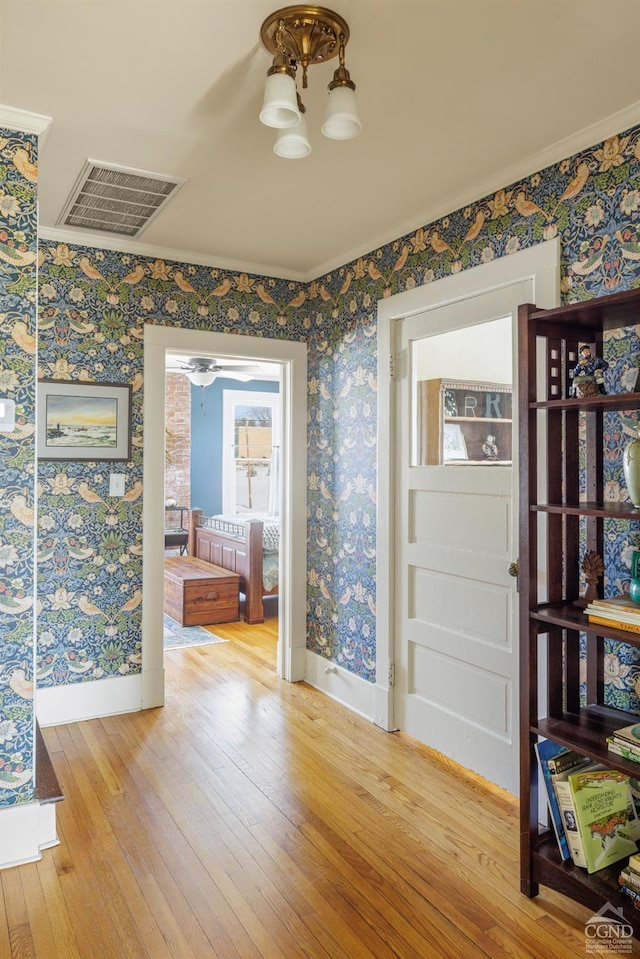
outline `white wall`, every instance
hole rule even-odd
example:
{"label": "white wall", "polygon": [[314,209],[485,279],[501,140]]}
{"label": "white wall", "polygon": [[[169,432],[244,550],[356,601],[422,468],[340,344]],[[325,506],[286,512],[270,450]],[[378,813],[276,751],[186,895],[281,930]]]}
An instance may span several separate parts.
{"label": "white wall", "polygon": [[512,378],[512,336],[511,332],[512,316],[471,327],[435,335],[415,342],[417,378],[421,380],[437,378],[475,380],[511,384]]}

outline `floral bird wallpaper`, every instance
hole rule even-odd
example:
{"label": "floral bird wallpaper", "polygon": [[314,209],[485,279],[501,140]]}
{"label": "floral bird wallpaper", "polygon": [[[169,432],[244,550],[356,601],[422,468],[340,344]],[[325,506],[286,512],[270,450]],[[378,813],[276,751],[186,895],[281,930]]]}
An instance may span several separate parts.
{"label": "floral bird wallpaper", "polygon": [[[128,494],[122,501],[109,498],[107,470],[85,463],[40,463],[38,474],[38,683],[43,687],[106,679],[140,670],[142,508],[143,323],[153,323],[184,328],[301,340],[308,344],[308,648],[370,682],[375,681],[376,545],[376,307],[378,300],[560,235],[562,246],[562,295],[568,303],[640,285],[640,127],[636,127],[503,189],[306,284],[41,240],[38,249],[39,375],[45,378],[118,381],[133,383],[133,461],[123,466]],[[628,709],[640,706],[634,685],[633,649],[611,646],[608,659],[611,695]],[[609,496],[627,498],[620,477],[621,452],[631,423],[613,423],[606,439]],[[606,344],[613,377],[624,380],[636,366],[637,342],[635,329]],[[611,584],[628,576],[629,528],[609,531],[608,576]]]}
{"label": "floral bird wallpaper", "polygon": [[16,430],[0,433],[0,804],[7,805],[30,799],[33,793],[34,688],[34,585],[35,403],[37,209],[37,137],[0,130],[0,364],[0,395],[16,403]]}

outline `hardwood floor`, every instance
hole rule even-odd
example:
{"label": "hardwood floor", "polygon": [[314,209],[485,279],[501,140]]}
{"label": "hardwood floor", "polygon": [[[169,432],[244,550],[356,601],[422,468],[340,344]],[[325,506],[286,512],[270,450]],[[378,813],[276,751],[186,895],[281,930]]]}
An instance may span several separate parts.
{"label": "hardwood floor", "polygon": [[387,734],[307,686],[280,681],[266,655],[267,641],[250,643],[239,632],[226,643],[166,651],[167,695],[165,708],[42,730],[67,799],[58,806],[60,845],[44,852],[42,861],[0,872],[0,956],[4,959],[139,959],[287,959],[291,957],[357,959],[361,957],[574,959],[585,954],[585,910],[547,890],[530,902],[518,892],[518,823],[515,802],[403,734]]}
{"label": "hardwood floor", "polygon": [[[252,653],[276,668],[276,650],[278,638],[278,597],[265,597],[263,601],[265,618],[264,623],[249,626],[241,619],[237,622],[222,624],[203,628],[210,631],[221,638],[232,641],[242,648]],[[243,616],[243,601],[241,601],[239,616]]]}

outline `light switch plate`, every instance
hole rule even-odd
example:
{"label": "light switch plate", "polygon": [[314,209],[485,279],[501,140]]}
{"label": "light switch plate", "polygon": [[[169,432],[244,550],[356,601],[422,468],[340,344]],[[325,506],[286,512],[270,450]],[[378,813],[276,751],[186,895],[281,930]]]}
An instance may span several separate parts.
{"label": "light switch plate", "polygon": [[15,401],[7,398],[0,398],[0,431],[7,432],[12,432],[15,428]]}
{"label": "light switch plate", "polygon": [[119,497],[124,495],[125,491],[125,474],[110,474],[109,496]]}

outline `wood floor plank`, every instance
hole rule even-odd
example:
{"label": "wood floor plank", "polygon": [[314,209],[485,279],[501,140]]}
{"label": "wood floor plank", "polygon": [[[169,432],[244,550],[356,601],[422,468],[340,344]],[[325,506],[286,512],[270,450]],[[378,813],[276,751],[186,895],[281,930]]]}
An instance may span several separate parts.
{"label": "wood floor plank", "polygon": [[[44,905],[47,911],[51,933],[51,942],[55,959],[83,959],[77,942],[52,856],[44,855],[42,860],[35,865],[40,885]],[[46,959],[46,952],[43,957],[38,949],[38,959]]]}
{"label": "wood floor plank", "polygon": [[[114,809],[114,823],[125,813],[133,818],[133,828],[122,841],[128,859],[136,875],[153,875],[173,914],[182,929],[191,927],[195,921],[213,943],[222,940],[224,944],[223,958],[260,956],[252,944],[242,923],[238,921],[219,894],[216,884],[204,872],[192,847],[198,843],[195,839],[185,845],[174,832],[175,826],[168,817],[164,804],[152,801],[151,788],[133,753],[128,752],[124,743],[120,742],[121,757],[129,760],[127,774],[130,780],[125,803],[120,813]],[[155,840],[156,835],[162,836],[162,843]],[[192,929],[192,939],[196,931]]]}
{"label": "wood floor plank", "polygon": [[[202,835],[207,837],[205,842],[200,842],[200,856],[212,874],[223,874],[234,882],[237,889],[255,900],[264,900],[263,912],[271,928],[277,923],[284,923],[288,935],[293,934],[296,942],[304,948],[308,935],[302,919],[308,907],[302,897],[297,895],[294,909],[284,894],[284,890],[273,879],[273,863],[265,863],[256,853],[260,850],[251,831],[240,820],[234,820],[232,828],[214,814],[203,793],[194,787],[190,802],[185,804],[185,813],[193,823],[198,824]],[[273,917],[269,917],[267,909],[273,912]],[[318,946],[310,941],[309,946]]]}
{"label": "wood floor plank", "polygon": [[[361,920],[356,910],[355,914],[351,905],[345,902],[337,910],[325,895],[321,895],[321,890],[331,873],[328,864],[316,860],[314,847],[299,840],[290,843],[286,829],[255,827],[252,831],[268,855],[270,860],[279,867],[279,875],[287,877],[295,890],[302,893],[313,911],[305,913],[305,922],[323,945],[330,956],[344,956],[349,958],[359,955],[364,946],[358,924]],[[284,885],[285,879],[279,882]]]}
{"label": "wood floor plank", "polygon": [[[243,861],[242,846],[236,842],[232,850],[222,841],[218,841],[212,851],[210,833],[203,828],[204,823],[193,798],[194,793],[203,796],[195,786],[191,788],[183,787],[179,793],[174,793],[173,782],[155,781],[155,788],[165,807],[172,817],[178,829],[198,847],[198,867],[203,873],[200,883],[208,887],[210,896],[215,896],[217,891],[213,884],[214,875],[217,886],[235,912],[249,896],[253,905],[249,932],[252,940],[261,953],[267,946],[270,936],[277,935],[278,940],[293,955],[305,955],[302,951],[297,953],[298,945],[290,930],[290,926],[295,926],[298,917],[289,916],[289,924],[285,923],[281,913],[284,903],[278,901],[277,908],[272,908],[265,898],[265,889],[269,881],[267,876],[258,874],[255,868],[248,869]],[[151,768],[142,766],[146,775],[153,779],[154,772]]]}
{"label": "wood floor plank", "polygon": [[39,955],[43,959],[61,959],[62,953],[54,939],[54,933],[49,912],[44,897],[36,865],[32,864],[20,871],[20,876],[29,924],[34,946],[34,955]]}
{"label": "wood floor plank", "polygon": [[[443,955],[464,955],[470,959],[478,959],[484,955],[472,940],[464,939],[458,927],[453,927],[448,919],[424,902],[422,915],[406,916],[401,901],[394,886],[384,880],[381,874],[368,865],[346,844],[319,823],[306,823],[303,832],[313,837],[313,844],[323,855],[341,878],[342,893],[354,903],[357,895],[359,911],[375,926],[377,932],[394,954],[400,948],[408,949],[419,959],[431,937],[438,942]],[[362,882],[363,872],[366,868],[366,882]]]}
{"label": "wood floor plank", "polygon": [[7,910],[5,899],[4,885],[2,879],[2,875],[0,872],[0,956],[11,959],[12,955],[10,940],[9,916]]}
{"label": "wood floor plank", "polygon": [[584,954],[586,910],[547,889],[532,901],[520,895],[518,880],[518,810],[515,801],[404,734],[387,734],[304,684],[282,683],[275,669],[276,621],[251,634],[241,622],[212,628],[226,643],[166,651],[166,707],[42,730],[66,798],[58,808],[59,846],[45,851],[42,862],[0,872],[0,956],[5,959],[323,959],[571,959]]}
{"label": "wood floor plank", "polygon": [[19,869],[11,869],[2,874],[2,882],[5,907],[7,918],[7,928],[10,951],[8,955],[17,959],[37,959],[34,937],[30,922]]}

